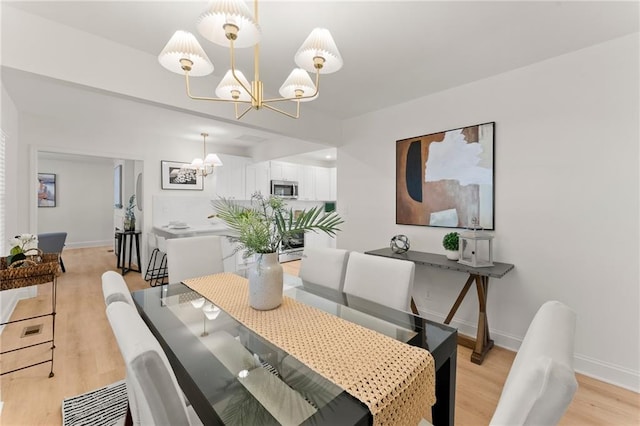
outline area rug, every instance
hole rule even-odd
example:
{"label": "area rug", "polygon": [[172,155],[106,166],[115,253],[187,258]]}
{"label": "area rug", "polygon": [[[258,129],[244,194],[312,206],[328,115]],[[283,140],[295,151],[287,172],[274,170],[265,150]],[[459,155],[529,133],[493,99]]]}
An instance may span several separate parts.
{"label": "area rug", "polygon": [[64,399],[62,405],[62,426],[79,426],[83,425],[100,426],[110,426],[115,424],[126,414],[127,408],[127,399],[126,382],[122,380],[98,389],[93,390],[83,394]]}

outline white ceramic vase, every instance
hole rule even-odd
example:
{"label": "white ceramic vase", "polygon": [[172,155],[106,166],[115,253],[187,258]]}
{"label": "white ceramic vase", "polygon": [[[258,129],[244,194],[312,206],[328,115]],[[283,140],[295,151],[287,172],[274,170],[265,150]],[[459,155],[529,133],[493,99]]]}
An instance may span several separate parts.
{"label": "white ceramic vase", "polygon": [[456,250],[446,250],[446,255],[447,259],[452,260],[459,260],[459,252]]}
{"label": "white ceramic vase", "polygon": [[249,269],[249,305],[253,308],[259,310],[270,310],[278,307],[282,303],[283,291],[283,269],[278,260],[278,253],[257,254],[257,260],[253,266]]}

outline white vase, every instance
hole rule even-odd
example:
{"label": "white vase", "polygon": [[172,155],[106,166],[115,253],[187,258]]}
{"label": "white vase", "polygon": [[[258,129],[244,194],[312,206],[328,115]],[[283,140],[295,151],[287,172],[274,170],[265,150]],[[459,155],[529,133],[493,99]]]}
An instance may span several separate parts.
{"label": "white vase", "polygon": [[283,285],[283,269],[278,260],[278,253],[257,254],[257,260],[253,266],[249,269],[249,305],[253,308],[259,310],[270,310],[276,308],[282,303]]}
{"label": "white vase", "polygon": [[459,252],[456,250],[446,250],[446,255],[447,259],[452,260],[458,260],[459,258]]}

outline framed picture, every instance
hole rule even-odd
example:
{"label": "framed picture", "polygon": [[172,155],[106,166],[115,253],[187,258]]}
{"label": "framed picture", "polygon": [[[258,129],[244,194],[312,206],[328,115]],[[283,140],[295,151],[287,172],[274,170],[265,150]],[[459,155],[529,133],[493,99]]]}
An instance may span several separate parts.
{"label": "framed picture", "polygon": [[122,170],[123,166],[121,164],[114,167],[114,208],[119,209],[123,209],[122,198]]}
{"label": "framed picture", "polygon": [[188,165],[189,163],[166,161],[161,161],[161,179],[162,189],[195,190],[203,190],[203,177],[198,175],[194,169],[183,168],[184,165]]}
{"label": "framed picture", "polygon": [[56,175],[49,173],[38,173],[38,207],[56,207]]}
{"label": "framed picture", "polygon": [[455,228],[465,228],[472,227],[494,230],[494,145],[495,121],[396,141],[396,223],[400,224]]}

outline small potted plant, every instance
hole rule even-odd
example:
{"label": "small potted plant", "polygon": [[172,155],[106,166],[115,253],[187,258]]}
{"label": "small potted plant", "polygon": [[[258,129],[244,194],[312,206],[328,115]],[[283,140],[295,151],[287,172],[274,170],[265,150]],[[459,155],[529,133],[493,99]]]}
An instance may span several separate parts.
{"label": "small potted plant", "polygon": [[134,231],[136,224],[136,219],[134,209],[136,205],[135,200],[135,194],[132,194],[129,200],[129,203],[125,210],[124,221],[124,225],[125,231]]}
{"label": "small potted plant", "polygon": [[450,232],[444,236],[442,243],[446,251],[446,257],[451,260],[459,260],[459,236],[458,232]]}

